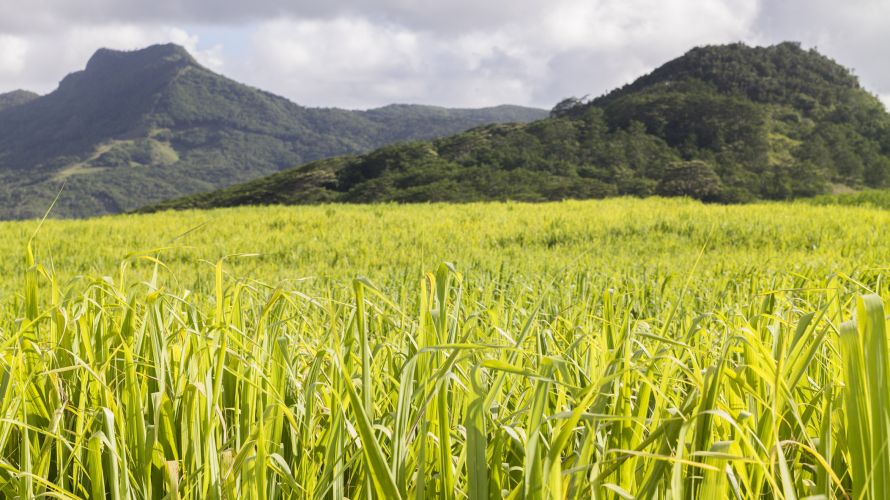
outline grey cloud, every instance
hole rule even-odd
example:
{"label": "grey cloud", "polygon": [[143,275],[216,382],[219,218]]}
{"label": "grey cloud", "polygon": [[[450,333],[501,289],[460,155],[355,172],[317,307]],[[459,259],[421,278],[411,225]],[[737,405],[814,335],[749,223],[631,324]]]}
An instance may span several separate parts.
{"label": "grey cloud", "polygon": [[538,89],[535,96],[536,100],[552,99],[556,96],[569,97],[596,97],[605,93],[614,88],[630,82],[632,79],[650,69],[653,65],[650,61],[635,57],[629,57],[605,51],[591,51],[575,50],[562,53],[549,60],[548,73],[554,76]]}
{"label": "grey cloud", "polygon": [[51,27],[63,22],[98,24],[113,22],[169,24],[176,23],[233,25],[287,17],[302,19],[326,19],[345,16],[361,17],[383,23],[393,23],[431,31],[460,31],[513,22],[535,15],[548,8],[548,2],[533,0],[461,0],[429,2],[418,0],[383,0],[371,2],[348,0],[295,0],[156,0],[152,1],[134,0],[40,0],[29,2],[18,0],[0,0],[0,30],[11,32],[24,32],[42,27]]}

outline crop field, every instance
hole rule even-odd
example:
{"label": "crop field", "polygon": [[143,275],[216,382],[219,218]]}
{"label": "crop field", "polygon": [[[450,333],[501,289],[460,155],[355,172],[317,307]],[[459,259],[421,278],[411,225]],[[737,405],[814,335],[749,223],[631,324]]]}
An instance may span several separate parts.
{"label": "crop field", "polygon": [[7,498],[444,498],[890,498],[890,357],[882,298],[890,298],[890,213],[876,207],[768,203],[740,206],[703,205],[689,200],[625,199],[540,204],[398,205],[241,208],[67,221],[1,223],[0,233],[0,495]]}

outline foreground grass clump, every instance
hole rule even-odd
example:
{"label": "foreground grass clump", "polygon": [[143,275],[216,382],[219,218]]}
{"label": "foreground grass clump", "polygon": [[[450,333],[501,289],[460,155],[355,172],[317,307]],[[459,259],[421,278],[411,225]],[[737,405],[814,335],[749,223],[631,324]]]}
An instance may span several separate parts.
{"label": "foreground grass clump", "polygon": [[[364,236],[384,248],[330,245],[354,262],[373,263],[369,278],[344,278],[350,266],[317,280],[282,280],[273,264],[235,272],[263,257],[216,259],[185,272],[175,269],[178,252],[212,252],[206,247],[160,250],[125,259],[119,268],[97,268],[96,277],[65,275],[58,262],[103,252],[87,234],[72,239],[63,250],[29,255],[0,305],[0,492],[4,497],[183,498],[485,498],[627,498],[886,497],[890,486],[888,352],[882,297],[889,296],[881,260],[890,254],[878,233],[889,221],[881,211],[815,207],[795,211],[784,205],[712,208],[685,202],[619,201],[529,206],[383,207],[381,216],[363,214],[355,207],[286,212],[280,209],[212,213],[231,222],[292,217],[306,226],[329,217],[323,210],[406,223],[379,237],[370,223]],[[428,265],[433,272],[407,273],[400,265],[416,251],[425,234],[462,260],[464,265]],[[40,232],[36,247],[58,245],[55,235],[80,228],[79,222],[48,222]],[[457,216],[447,223],[477,232],[455,231],[450,240],[434,232],[437,211]],[[352,238],[335,226],[300,233],[334,242]],[[257,234],[256,250],[275,247],[278,235],[271,228]],[[171,214],[133,219],[149,228]],[[232,240],[238,251],[251,251],[245,240]],[[0,232],[23,231],[28,225],[7,225]],[[321,262],[327,258],[320,250],[306,257]],[[96,226],[115,226],[117,219],[95,221]],[[209,230],[213,235],[229,230],[224,224]],[[165,251],[174,263],[154,259]],[[749,257],[751,241],[761,252]]]}

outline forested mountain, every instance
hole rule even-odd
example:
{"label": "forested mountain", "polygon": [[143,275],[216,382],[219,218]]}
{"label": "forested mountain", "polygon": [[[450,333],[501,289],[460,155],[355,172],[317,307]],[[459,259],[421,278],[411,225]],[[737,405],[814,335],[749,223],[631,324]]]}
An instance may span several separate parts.
{"label": "forested mountain", "polygon": [[890,181],[890,116],[877,98],[862,89],[850,71],[817,52],[788,42],[768,47],[750,47],[743,44],[699,47],[625,86],[593,100],[567,99],[555,106],[549,118],[529,124],[489,125],[447,138],[386,147],[371,153],[311,163],[232,188],[163,203],[149,209],[229,206],[244,204],[394,201],[550,200],[628,195],[686,195],[708,201],[741,202],[756,199],[782,199],[826,193],[833,188],[885,187]]}
{"label": "forested mountain", "polygon": [[53,212],[55,216],[82,216],[125,211],[168,198],[228,186],[320,158],[363,152],[397,141],[425,139],[456,133],[482,124],[507,121],[529,121],[546,116],[546,111],[512,106],[473,110],[403,105],[363,111],[303,107],[275,95],[227,79],[201,66],[181,47],[170,44],[129,52],[100,49],[89,61],[85,69],[65,77],[54,92],[42,97],[20,92],[0,95],[0,218],[21,218],[42,215],[64,183],[64,190]]}

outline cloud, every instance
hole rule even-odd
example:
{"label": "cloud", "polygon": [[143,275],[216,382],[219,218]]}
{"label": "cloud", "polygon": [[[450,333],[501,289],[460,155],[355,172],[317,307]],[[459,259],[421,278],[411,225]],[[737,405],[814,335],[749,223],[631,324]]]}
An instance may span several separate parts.
{"label": "cloud", "polygon": [[10,35],[0,35],[0,75],[9,75],[13,76],[21,74],[26,66],[27,41],[21,37]]}
{"label": "cloud", "polygon": [[375,23],[396,23],[426,31],[457,32],[523,22],[550,10],[550,2],[539,0],[452,0],[448,1],[392,0],[363,1],[359,0],[254,0],[247,2],[240,0],[155,0],[148,2],[141,0],[48,0],[0,0],[0,31],[29,31],[56,26],[60,21],[85,24],[120,23],[153,24],[167,25],[171,23],[226,24],[232,25],[288,17],[304,19],[330,19],[342,17],[360,17]]}
{"label": "cloud", "polygon": [[179,28],[144,26],[129,24],[109,24],[94,26],[73,26],[50,33],[39,32],[31,35],[0,35],[0,89],[6,90],[22,88],[43,93],[51,91],[66,74],[83,68],[87,60],[99,48],[104,47],[126,50],[137,49],[153,43],[171,42],[183,45],[203,64],[216,70],[224,69],[221,46],[199,47],[198,38]]}
{"label": "cloud", "polygon": [[[422,14],[404,7],[412,2],[403,2],[381,21],[362,17],[336,17],[329,19],[306,19],[288,18],[259,23],[250,41],[249,65],[229,68],[233,75],[256,85],[313,105],[335,104],[352,107],[371,107],[395,101],[423,102],[459,106],[479,106],[510,102],[549,107],[566,95],[599,94],[699,44],[741,40],[757,12],[755,2],[744,0],[663,2],[656,0],[617,1],[555,0],[548,2],[516,2],[506,19],[477,14],[468,2],[436,3],[440,8]],[[453,31],[453,19],[467,19],[463,30]],[[432,18],[449,19],[432,27]],[[514,19],[518,11],[528,17]]]}
{"label": "cloud", "polygon": [[394,102],[442,102],[471,106],[507,101],[526,102],[531,98],[531,89],[521,82],[528,77],[527,63],[500,46],[510,44],[496,36],[464,36],[451,39],[420,31],[413,31],[397,25],[378,25],[359,18],[339,18],[330,20],[281,20],[260,24],[250,39],[249,55],[241,66],[233,67],[232,72],[252,84],[292,97],[303,104],[366,107]]}

